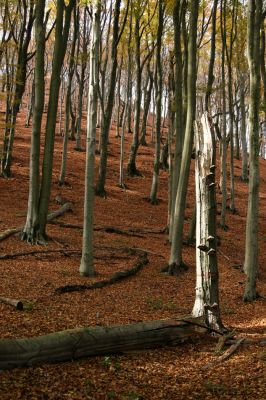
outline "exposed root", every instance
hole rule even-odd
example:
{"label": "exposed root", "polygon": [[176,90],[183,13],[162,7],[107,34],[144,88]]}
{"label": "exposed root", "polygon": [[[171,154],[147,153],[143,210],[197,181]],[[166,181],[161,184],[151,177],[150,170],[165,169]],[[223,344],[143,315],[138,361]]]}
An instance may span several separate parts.
{"label": "exposed root", "polygon": [[187,271],[189,267],[184,263],[182,262],[181,264],[173,263],[169,265],[169,264],[161,269],[161,272],[166,273],[171,276],[178,276],[181,274],[182,274]]}

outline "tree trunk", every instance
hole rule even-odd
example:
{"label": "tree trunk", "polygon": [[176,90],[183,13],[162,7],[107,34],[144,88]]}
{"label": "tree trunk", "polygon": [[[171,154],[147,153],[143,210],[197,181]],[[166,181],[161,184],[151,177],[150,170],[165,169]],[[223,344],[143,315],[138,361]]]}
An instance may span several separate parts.
{"label": "tree trunk", "polygon": [[174,46],[176,63],[175,66],[175,103],[174,107],[175,111],[175,120],[174,124],[175,136],[175,147],[172,172],[170,177],[171,181],[170,216],[169,221],[169,240],[171,243],[172,237],[172,233],[174,221],[175,205],[178,184],[179,180],[181,164],[184,137],[183,110],[183,88],[182,76],[183,72],[181,44],[181,28],[182,14],[184,11],[182,6],[180,0],[176,0],[173,12],[174,34]]}
{"label": "tree trunk", "polygon": [[245,99],[245,80],[243,74],[241,74],[240,79],[240,101],[241,123],[241,136],[242,158],[242,172],[241,176],[243,181],[246,182],[248,181],[248,158],[247,149],[246,128],[246,120]]}
{"label": "tree trunk", "polygon": [[70,55],[68,73],[68,80],[65,101],[65,111],[64,132],[63,145],[61,165],[59,180],[59,185],[61,186],[65,184],[65,179],[67,163],[68,138],[69,132],[70,106],[71,108],[71,95],[72,83],[74,72],[74,65],[75,61],[74,59],[75,53],[75,49],[77,37],[77,15],[74,8],[74,30],[73,34],[71,50]]}
{"label": "tree trunk", "polygon": [[101,130],[101,143],[100,156],[99,171],[98,178],[96,186],[96,194],[104,198],[106,194],[105,189],[106,174],[107,164],[107,153],[109,134],[110,126],[111,122],[114,99],[115,88],[116,82],[117,60],[117,48],[119,40],[119,22],[120,12],[121,0],[115,0],[114,10],[113,33],[112,45],[111,58],[111,63],[110,84],[108,93],[107,98],[107,103],[102,116],[103,120]]}
{"label": "tree trunk", "polygon": [[53,57],[53,62],[50,89],[46,127],[45,130],[45,144],[42,171],[42,180],[39,204],[39,224],[38,233],[44,240],[46,236],[45,230],[48,211],[51,188],[53,164],[54,142],[55,130],[58,105],[58,101],[60,85],[60,78],[61,70],[66,50],[72,10],[75,4],[75,0],[71,0],[66,8],[65,5],[64,0],[57,0],[57,13],[56,22],[55,41]]}
{"label": "tree trunk", "polygon": [[18,367],[22,367],[31,366],[47,362],[51,363],[77,359],[83,357],[111,354],[153,348],[164,345],[175,345],[183,342],[196,335],[203,320],[198,319],[170,320],[166,320],[146,322],[142,322],[130,325],[113,326],[105,327],[98,326],[87,328],[78,328],[54,333],[44,336],[22,339],[4,339],[0,340],[0,369],[10,369]]}
{"label": "tree trunk", "polygon": [[38,223],[39,188],[40,174],[39,170],[40,154],[40,142],[41,126],[44,107],[44,98],[45,88],[44,75],[45,41],[45,23],[44,25],[45,0],[40,0],[36,6],[35,32],[36,48],[36,53],[34,79],[34,100],[33,117],[31,138],[30,159],[29,195],[28,198],[28,206],[26,222],[22,235],[22,239],[32,243],[38,241],[37,233]]}
{"label": "tree trunk", "polygon": [[162,96],[162,73],[161,56],[162,38],[163,34],[164,14],[164,8],[161,0],[159,0],[158,11],[158,23],[157,38],[156,61],[156,81],[155,85],[156,97],[156,139],[155,152],[154,167],[150,197],[150,201],[153,205],[158,203],[157,196],[159,179],[160,161],[160,149],[161,127],[161,118]]}
{"label": "tree trunk", "polygon": [[196,295],[194,307],[192,313],[194,317],[204,316],[207,325],[219,330],[223,328],[220,317],[217,257],[216,218],[215,171],[215,143],[214,132],[211,132],[207,112],[196,125],[195,137],[196,153],[195,171],[196,191]]}
{"label": "tree trunk", "polygon": [[189,43],[188,54],[188,79],[187,83],[188,87],[188,98],[186,124],[184,143],[181,166],[175,203],[175,207],[171,245],[168,273],[171,274],[178,274],[183,269],[184,265],[182,258],[183,228],[187,189],[188,185],[190,165],[193,141],[193,124],[195,116],[196,100],[196,86],[197,74],[196,70],[197,40],[197,26],[199,3],[195,0],[191,0],[190,19]]}
{"label": "tree trunk", "polygon": [[97,105],[98,95],[97,91],[99,75],[99,52],[100,30],[100,21],[101,1],[99,0],[93,3],[92,14],[92,34],[90,52],[90,69],[88,101],[88,107],[86,149],[85,187],[84,208],[83,239],[81,264],[80,265],[80,274],[84,276],[91,276],[95,275],[93,257],[93,213],[94,191],[94,179],[95,157],[96,134],[97,112]]}
{"label": "tree trunk", "polygon": [[246,227],[246,234],[245,257],[244,270],[247,277],[244,296],[244,301],[254,301],[257,297],[256,285],[258,266],[258,225],[259,191],[259,135],[260,129],[259,122],[260,100],[260,31],[262,16],[262,0],[249,0],[248,5],[248,12],[249,10],[247,37],[248,45],[248,59],[250,74],[250,105],[249,120],[250,142],[250,151],[249,162],[250,166],[249,177],[249,188],[248,207]]}

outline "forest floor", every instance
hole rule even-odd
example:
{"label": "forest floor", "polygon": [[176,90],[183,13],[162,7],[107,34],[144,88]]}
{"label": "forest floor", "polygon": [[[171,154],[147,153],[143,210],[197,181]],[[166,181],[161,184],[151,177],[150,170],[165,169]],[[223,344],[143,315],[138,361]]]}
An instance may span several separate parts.
{"label": "forest floor", "polygon": [[[150,142],[150,127],[148,127],[148,147],[140,147],[137,164],[142,176],[134,178],[125,177],[126,189],[118,188],[120,142],[111,131],[106,189],[108,198],[95,197],[95,226],[103,228],[111,226],[125,230],[139,229],[138,236],[111,233],[96,229],[94,236],[97,278],[80,277],[79,271],[82,231],[49,224],[47,230],[50,239],[44,250],[77,250],[68,257],[62,252],[28,255],[0,261],[1,269],[0,296],[22,299],[26,304],[25,311],[18,311],[8,305],[0,304],[1,321],[0,338],[15,338],[35,336],[72,328],[100,325],[126,324],[140,321],[182,317],[188,315],[193,307],[195,287],[195,247],[184,246],[184,260],[189,266],[188,271],[177,278],[160,273],[160,269],[167,263],[170,248],[165,234],[158,232],[165,228],[167,220],[167,171],[160,172],[159,205],[151,205],[148,201],[151,183],[154,149]],[[52,365],[46,365],[0,372],[0,400],[13,399],[96,399],[146,400],[166,399],[266,399],[266,349],[258,345],[241,346],[231,358],[220,365],[204,369],[205,365],[216,359],[214,352],[218,339],[207,335],[201,335],[194,340],[179,346],[105,357],[94,357]],[[225,326],[235,328],[237,336],[253,338],[266,334],[266,302],[262,299],[252,303],[244,303],[242,299],[244,288],[245,276],[241,270],[244,260],[245,228],[248,188],[241,180],[241,162],[236,160],[235,168],[236,202],[237,214],[227,213],[228,231],[218,230],[221,241],[218,254],[222,319]],[[24,226],[28,199],[30,128],[24,128],[24,115],[18,121],[12,178],[6,179],[0,178],[1,207],[0,212],[0,231],[13,227]],[[58,219],[62,222],[81,225],[83,216],[85,152],[74,151],[75,143],[70,141],[67,171],[67,186],[61,187],[57,184],[61,158],[62,136],[56,135],[55,157],[50,210],[59,209],[54,199],[58,194],[73,202],[73,210]],[[106,288],[65,294],[56,294],[55,289],[63,285],[95,282],[107,278],[113,273],[133,266],[136,258],[122,251],[130,246],[148,250],[149,263],[134,276]],[[260,248],[260,262],[258,292],[266,297],[266,161],[261,159],[259,244]],[[19,234],[0,242],[1,255],[44,249],[42,246],[33,246],[21,241]],[[192,162],[186,214],[186,233],[194,206],[194,162]],[[127,134],[126,149],[127,156],[132,136]],[[220,195],[218,195],[218,211],[220,207]]]}

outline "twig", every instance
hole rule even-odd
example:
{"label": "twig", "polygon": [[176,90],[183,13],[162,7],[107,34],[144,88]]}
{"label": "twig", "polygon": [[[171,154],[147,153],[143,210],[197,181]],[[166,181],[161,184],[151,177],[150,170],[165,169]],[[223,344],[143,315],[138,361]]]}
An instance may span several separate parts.
{"label": "twig", "polygon": [[235,343],[231,345],[229,349],[227,349],[223,355],[217,359],[212,362],[209,363],[202,367],[203,370],[207,369],[214,366],[218,365],[222,363],[226,360],[230,358],[236,351],[241,344],[245,341],[245,338],[239,338]]}

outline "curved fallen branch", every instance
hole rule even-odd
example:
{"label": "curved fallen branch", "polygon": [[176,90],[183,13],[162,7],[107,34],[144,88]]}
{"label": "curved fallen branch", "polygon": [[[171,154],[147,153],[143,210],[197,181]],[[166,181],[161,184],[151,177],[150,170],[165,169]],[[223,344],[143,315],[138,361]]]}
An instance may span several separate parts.
{"label": "curved fallen branch", "polygon": [[245,341],[245,338],[240,338],[225,351],[224,354],[215,360],[207,364],[203,367],[202,368],[203,370],[213,367],[222,363],[226,360],[230,358],[237,350],[241,344]]}
{"label": "curved fallen branch", "polygon": [[136,264],[130,269],[117,272],[112,275],[110,279],[104,280],[90,284],[85,285],[87,284],[68,285],[59,287],[55,289],[55,292],[60,294],[69,292],[80,291],[95,289],[103,288],[103,287],[111,285],[117,282],[134,275],[140,270],[149,262],[146,253],[143,253],[139,258]]}
{"label": "curved fallen branch", "polygon": [[[50,222],[54,219],[64,214],[65,212],[70,211],[72,210],[72,206],[73,206],[71,202],[67,202],[59,209],[55,211],[54,211],[47,216],[47,221]],[[0,233],[0,242],[9,237],[16,234],[23,230],[24,226],[20,226],[20,227],[8,229]]]}
{"label": "curved fallen branch", "polygon": [[[166,345],[182,343],[197,333],[198,328],[194,326],[192,320],[158,320],[160,321],[141,322],[136,324],[104,327],[98,326],[86,328],[78,328],[54,333],[42,336],[23,339],[4,339],[0,340],[0,369],[10,369],[18,367],[25,367],[47,362],[51,363],[77,359],[83,357],[118,353],[136,350],[146,349]],[[200,320],[196,317],[195,321]]]}

